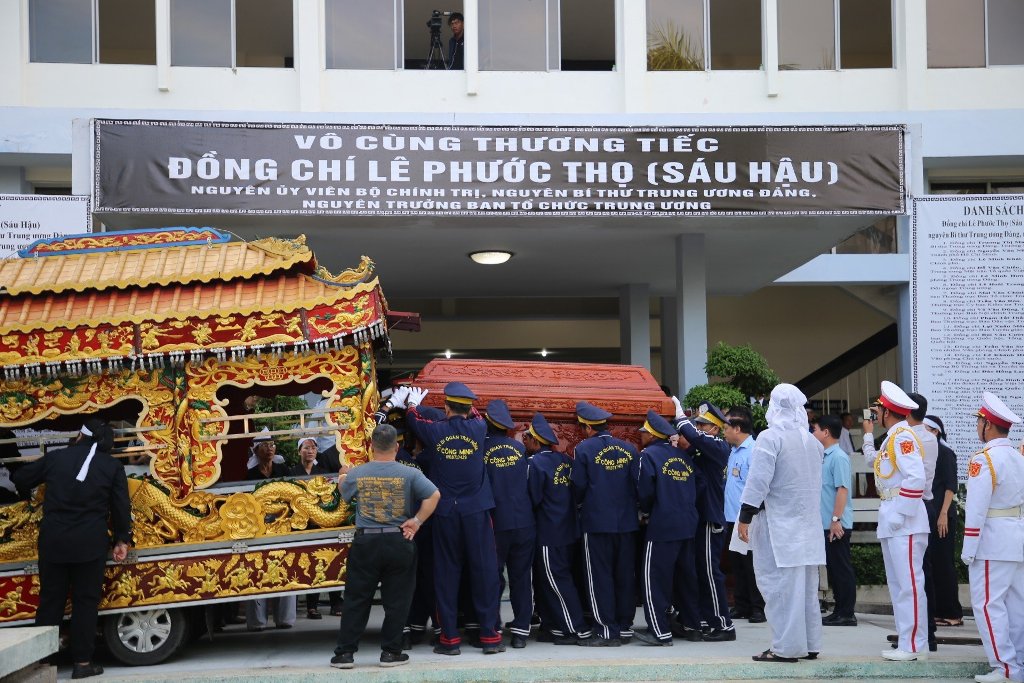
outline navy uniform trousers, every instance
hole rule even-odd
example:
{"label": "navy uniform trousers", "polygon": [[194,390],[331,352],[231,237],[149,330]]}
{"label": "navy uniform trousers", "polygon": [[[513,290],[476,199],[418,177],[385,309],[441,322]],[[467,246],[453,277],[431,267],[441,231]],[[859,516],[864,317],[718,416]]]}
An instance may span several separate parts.
{"label": "navy uniform trousers", "polygon": [[[534,526],[523,528],[495,532],[499,586],[499,600],[504,591],[505,583],[501,570],[505,567],[508,577],[509,597],[513,613],[510,630],[513,634],[528,637],[530,633],[530,622],[533,610],[532,580],[531,575],[536,544],[536,530]],[[501,630],[500,616],[496,629]]]}
{"label": "navy uniform trousers", "polygon": [[597,629],[602,637],[609,639],[633,636],[632,624],[636,609],[635,598],[635,532],[619,533],[585,533],[583,537],[584,558],[588,595]]}
{"label": "navy uniform trousers", "polygon": [[459,587],[463,567],[469,568],[473,607],[480,626],[480,642],[485,645],[500,643],[501,637],[494,627],[499,619],[496,597],[499,591],[497,554],[489,509],[474,513],[462,514],[456,512],[442,517],[434,516],[434,544],[435,599],[441,629],[440,644],[445,647],[454,647],[462,643],[458,628]]}
{"label": "navy uniform trousers", "polygon": [[[591,633],[584,619],[578,591],[572,577],[572,567],[576,544],[556,546],[537,545],[535,563],[537,572],[542,578],[538,586],[537,601],[542,621],[554,636],[569,636],[590,637]],[[557,623],[558,628],[551,627]]]}
{"label": "navy uniform trousers", "polygon": [[699,590],[699,600],[701,620],[709,626],[718,630],[731,630],[733,626],[730,616],[725,587],[725,578],[720,562],[726,539],[723,525],[701,521],[695,541],[695,551]]}
{"label": "navy uniform trousers", "polygon": [[435,614],[434,579],[433,521],[429,519],[417,532],[414,539],[417,549],[418,559],[416,573],[416,584],[407,622],[407,630],[420,638],[425,633],[428,620]]}
{"label": "navy uniform trousers", "polygon": [[650,631],[660,640],[672,639],[670,608],[674,603],[679,613],[678,622],[687,629],[699,629],[699,619],[696,601],[686,592],[696,584],[696,577],[692,539],[669,541],[645,541],[642,551],[642,579],[644,612]]}

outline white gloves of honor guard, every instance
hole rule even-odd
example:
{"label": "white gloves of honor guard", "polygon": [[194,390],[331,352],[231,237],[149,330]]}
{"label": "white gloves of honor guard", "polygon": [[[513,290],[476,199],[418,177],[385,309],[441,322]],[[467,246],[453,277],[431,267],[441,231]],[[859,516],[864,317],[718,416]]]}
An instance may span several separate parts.
{"label": "white gloves of honor guard", "polygon": [[676,396],[672,396],[671,399],[675,407],[675,418],[679,419],[685,416],[685,412],[679,400]]}
{"label": "white gloves of honor guard", "polygon": [[429,392],[429,390],[414,387],[410,387],[409,394],[406,400],[406,405],[410,408],[418,406],[423,400]]}
{"label": "white gloves of honor guard", "polygon": [[396,388],[390,398],[391,407],[403,409],[406,407],[408,397],[410,393],[410,387],[402,385]]}

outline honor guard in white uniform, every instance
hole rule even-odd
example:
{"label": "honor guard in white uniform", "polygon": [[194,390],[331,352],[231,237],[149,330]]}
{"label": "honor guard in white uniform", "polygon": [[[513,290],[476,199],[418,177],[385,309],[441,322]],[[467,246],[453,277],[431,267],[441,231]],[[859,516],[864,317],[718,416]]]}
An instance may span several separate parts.
{"label": "honor guard in white uniform", "polygon": [[[881,652],[883,658],[899,661],[927,659],[927,607],[922,564],[928,541],[929,523],[923,499],[926,481],[923,445],[905,418],[918,406],[905,392],[892,382],[882,381],[881,395],[872,408],[873,420],[864,422],[864,439],[863,452],[866,462],[874,469],[876,489],[881,500],[878,517],[877,534],[881,545],[898,637],[897,648]],[[876,452],[872,434],[873,422],[880,422],[887,430],[886,438]]]}
{"label": "honor guard in white uniform", "polygon": [[968,565],[973,611],[992,672],[975,676],[976,681],[1024,681],[1024,515],[1024,457],[1008,439],[1010,427],[1022,421],[994,394],[985,391],[978,413],[977,433],[985,448],[972,456],[968,464],[967,499],[962,560]]}

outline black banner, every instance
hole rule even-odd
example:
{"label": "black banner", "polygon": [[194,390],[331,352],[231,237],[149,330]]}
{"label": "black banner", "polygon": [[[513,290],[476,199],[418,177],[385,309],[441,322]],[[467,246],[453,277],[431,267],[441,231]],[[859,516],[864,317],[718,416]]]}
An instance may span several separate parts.
{"label": "black banner", "polygon": [[905,214],[903,127],[749,127],[633,128],[293,125],[282,124],[117,120],[96,120],[95,212],[100,213],[487,216],[543,215],[612,216],[794,215],[809,214]]}

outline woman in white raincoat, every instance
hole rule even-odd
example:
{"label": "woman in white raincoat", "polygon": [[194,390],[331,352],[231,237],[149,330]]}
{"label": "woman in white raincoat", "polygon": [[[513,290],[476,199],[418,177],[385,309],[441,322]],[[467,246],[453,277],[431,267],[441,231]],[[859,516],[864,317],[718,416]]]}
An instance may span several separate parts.
{"label": "woman in white raincoat", "polygon": [[820,650],[822,628],[818,598],[818,565],[825,565],[825,550],[819,510],[822,474],[823,447],[810,433],[805,408],[806,397],[792,384],[780,384],[773,389],[766,415],[769,427],[758,436],[751,458],[749,473],[741,498],[741,508],[737,530],[741,540],[748,542],[753,553],[756,582],[766,602],[765,612],[773,635],[771,648],[752,658],[756,661],[796,662],[800,658],[814,659]]}

